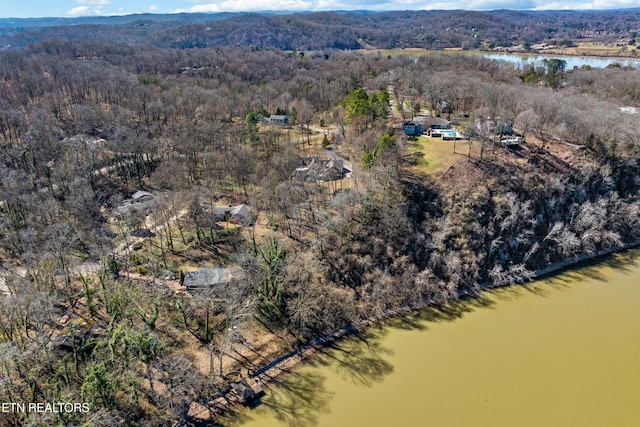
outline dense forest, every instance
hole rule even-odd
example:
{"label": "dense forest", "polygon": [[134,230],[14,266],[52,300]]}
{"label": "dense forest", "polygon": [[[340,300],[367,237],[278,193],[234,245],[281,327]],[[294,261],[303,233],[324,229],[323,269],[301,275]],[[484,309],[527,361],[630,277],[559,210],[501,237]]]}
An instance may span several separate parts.
{"label": "dense forest", "polygon": [[476,49],[490,43],[505,46],[546,42],[564,43],[581,40],[612,43],[630,39],[635,47],[635,38],[640,29],[640,8],[608,11],[468,11],[324,12],[288,14],[264,13],[242,13],[151,15],[147,14],[124,17],[102,17],[67,19],[0,19],[0,48],[23,48],[30,44],[56,38],[76,40],[95,40],[173,48],[198,48],[226,46],[307,50],[378,48],[382,49],[403,48],[421,48],[434,49],[453,48]]}
{"label": "dense forest", "polygon": [[[487,286],[524,282],[553,266],[636,244],[640,238],[639,147],[640,70],[628,67],[565,69],[562,59],[524,69],[475,55],[435,54],[421,56],[366,54],[334,49],[355,47],[359,38],[393,47],[408,34],[372,29],[382,20],[428,19],[428,12],[373,14],[303,14],[291,16],[241,16],[211,24],[169,25],[133,39],[123,28],[148,25],[136,22],[108,27],[33,28],[3,36],[4,43],[16,48],[0,52],[0,394],[1,402],[83,402],[88,411],[4,412],[0,425],[167,425],[210,415],[215,420],[230,408],[232,382],[311,340],[402,309],[446,302]],[[458,159],[445,170],[426,174],[418,166],[425,162],[401,127],[415,112],[448,118],[470,138],[448,144]],[[499,11],[490,13],[442,12],[441,23],[451,14],[486,16],[487,32],[498,16],[538,17],[541,27],[575,21],[557,32],[598,27],[590,14]],[[349,165],[349,173],[334,180],[293,179],[310,156],[326,156]],[[504,148],[484,123],[509,121],[525,141],[518,149]],[[193,291],[184,287],[190,273],[217,267],[234,273],[222,283],[212,281]],[[215,206],[245,205],[251,209],[240,225],[217,215]],[[260,47],[240,22],[265,30]],[[152,203],[131,203],[132,194],[154,195]],[[285,125],[268,124],[271,115],[289,117]],[[294,38],[278,28],[296,28]],[[549,33],[533,30],[532,41]],[[473,26],[484,32],[476,16]]]}

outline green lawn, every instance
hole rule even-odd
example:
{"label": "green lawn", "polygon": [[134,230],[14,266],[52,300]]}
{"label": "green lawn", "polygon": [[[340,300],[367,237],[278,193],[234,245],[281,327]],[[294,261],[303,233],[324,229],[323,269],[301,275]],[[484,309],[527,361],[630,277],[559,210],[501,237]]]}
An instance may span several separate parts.
{"label": "green lawn", "polygon": [[[411,153],[420,153],[422,156],[418,158],[415,167],[416,173],[429,174],[442,172],[455,163],[466,158],[468,154],[469,146],[467,140],[456,140],[456,152],[453,153],[454,141],[450,140],[444,140],[440,138],[433,138],[426,136],[421,136],[415,141],[409,141]],[[474,141],[472,148],[472,157],[479,157],[479,143]]]}
{"label": "green lawn", "polygon": [[413,153],[421,153],[422,157],[418,158],[415,167],[417,173],[430,174],[443,171],[454,163],[463,158],[467,154],[469,146],[466,141],[456,141],[456,153],[453,152],[453,141],[445,141],[441,138],[433,138],[426,136],[421,136],[415,141],[409,141],[410,146],[409,150]]}

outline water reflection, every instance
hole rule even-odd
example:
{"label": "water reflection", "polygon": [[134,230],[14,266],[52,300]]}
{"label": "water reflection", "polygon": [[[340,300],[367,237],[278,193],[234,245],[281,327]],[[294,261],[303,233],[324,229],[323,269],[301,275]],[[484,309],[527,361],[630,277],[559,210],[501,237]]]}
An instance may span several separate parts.
{"label": "water reflection", "polygon": [[537,66],[544,66],[544,60],[548,60],[554,58],[561,58],[567,62],[567,71],[575,67],[579,68],[585,66],[589,66],[595,68],[604,68],[612,64],[616,63],[622,66],[628,66],[640,68],[640,59],[602,58],[583,56],[557,55],[534,55],[511,53],[495,53],[483,52],[478,54],[484,57],[491,59],[506,61],[513,64],[522,69],[526,67],[530,64]]}
{"label": "water reflection", "polygon": [[370,328],[358,335],[324,348],[301,369],[279,378],[267,386],[267,394],[261,407],[243,412],[237,420],[244,426],[319,426],[422,425],[427,412],[431,424],[441,426],[482,425],[507,426],[529,426],[550,425],[546,421],[557,419],[556,425],[601,426],[613,413],[617,414],[617,422],[607,425],[632,426],[640,414],[635,404],[640,398],[640,373],[637,369],[640,345],[627,337],[640,335],[639,313],[640,251],[634,250],[552,276],[542,281],[490,291],[477,298],[469,298],[443,306],[429,308]]}
{"label": "water reflection", "polygon": [[440,306],[433,306],[419,312],[418,315],[424,320],[431,322],[454,321],[462,318],[466,315],[480,309],[489,309],[494,307],[496,303],[493,299],[489,298],[485,295],[481,295],[471,298],[467,298],[444,305]]}
{"label": "water reflection", "polygon": [[[258,418],[268,411],[283,425],[294,427],[316,426],[320,415],[329,413],[329,404],[334,393],[327,390],[325,383],[327,377],[321,373],[325,370],[312,368],[327,368],[338,375],[343,379],[361,387],[370,387],[375,383],[382,382],[385,377],[393,373],[393,365],[384,358],[393,355],[393,351],[382,345],[382,338],[389,330],[379,327],[373,327],[349,339],[334,342],[318,350],[318,354],[306,363],[305,371],[292,371],[282,377],[273,379],[265,388],[268,395],[255,410],[255,414]],[[253,420],[254,413],[242,410],[230,421],[230,425],[240,425]]]}
{"label": "water reflection", "polygon": [[375,383],[382,382],[386,376],[394,372],[393,365],[383,357],[388,356],[393,356],[393,350],[383,347],[381,337],[387,330],[377,327],[368,330],[352,339],[345,340],[332,344],[327,350],[322,350],[323,356],[319,359],[321,364],[329,364],[342,378],[362,387],[370,387]]}
{"label": "water reflection", "polygon": [[634,274],[638,268],[638,261],[640,258],[640,250],[634,249],[625,252],[603,257],[596,260],[586,261],[580,264],[579,268],[571,268],[549,275],[545,280],[546,283],[556,287],[561,286],[567,286],[578,281],[590,280],[605,283],[609,281],[610,273],[604,267],[615,270],[616,272],[626,274]]}
{"label": "water reflection", "polygon": [[538,297],[547,297],[551,291],[548,285],[541,285],[537,281],[515,286],[508,286],[490,291],[492,296],[493,300],[503,302],[514,301],[527,295],[534,295]]}
{"label": "water reflection", "polygon": [[282,380],[275,379],[268,391],[273,394],[263,402],[263,406],[268,409],[274,414],[276,419],[286,425],[293,427],[313,426],[318,424],[318,415],[329,412],[329,403],[333,394],[326,389],[325,385],[326,377],[319,372],[305,372],[304,374],[298,373],[292,373]]}
{"label": "water reflection", "polygon": [[315,426],[318,422],[318,415],[329,412],[329,403],[333,395],[325,386],[326,377],[319,371],[315,372],[307,372],[303,374],[296,372],[287,373],[283,379],[273,379],[266,388],[269,397],[254,408],[256,412],[240,411],[234,415],[233,419],[228,420],[228,425],[242,425],[249,422],[254,421],[254,415],[260,416],[268,410],[281,424],[293,427]]}

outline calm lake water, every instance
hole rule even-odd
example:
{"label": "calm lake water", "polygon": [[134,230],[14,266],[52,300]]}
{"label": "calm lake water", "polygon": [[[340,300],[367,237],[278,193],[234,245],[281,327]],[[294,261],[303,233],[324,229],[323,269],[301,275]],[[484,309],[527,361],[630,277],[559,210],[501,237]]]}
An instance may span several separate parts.
{"label": "calm lake water", "polygon": [[487,58],[506,61],[514,64],[521,69],[531,64],[535,66],[544,66],[543,62],[545,59],[558,58],[566,61],[567,65],[566,69],[570,70],[575,67],[579,68],[588,65],[594,68],[604,68],[613,63],[618,63],[623,66],[631,66],[636,68],[640,68],[640,60],[630,59],[602,58],[579,56],[557,56],[535,55],[512,54],[490,53],[481,53],[481,55]]}
{"label": "calm lake water", "polygon": [[369,330],[361,337],[343,341],[291,374],[281,378],[281,384],[270,385],[261,405],[254,409],[243,411],[241,418],[230,425],[247,427],[320,426],[476,426],[507,427],[546,426],[615,427],[638,426],[640,419],[640,251],[634,250],[610,258],[593,266],[580,268],[535,283],[488,292],[480,299],[466,301],[412,315]]}

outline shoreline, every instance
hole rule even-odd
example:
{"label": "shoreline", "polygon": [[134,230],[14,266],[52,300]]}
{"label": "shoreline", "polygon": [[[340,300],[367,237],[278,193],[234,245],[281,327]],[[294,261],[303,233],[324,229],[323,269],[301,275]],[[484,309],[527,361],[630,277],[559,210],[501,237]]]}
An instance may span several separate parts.
{"label": "shoreline", "polygon": [[419,56],[431,54],[459,54],[468,55],[472,54],[491,55],[536,56],[552,56],[579,58],[606,59],[615,59],[623,61],[632,61],[640,63],[640,54],[635,55],[620,55],[618,51],[611,54],[601,53],[600,54],[583,52],[578,53],[560,52],[554,49],[542,50],[496,50],[479,48],[466,50],[459,48],[429,49],[408,47],[410,48],[378,49],[360,49],[355,51],[367,54],[397,51],[397,54],[415,54]]}
{"label": "shoreline", "polygon": [[523,56],[552,56],[569,57],[582,58],[605,59],[617,59],[627,61],[635,61],[640,63],[640,56],[634,56],[630,55],[626,56],[622,56],[618,54],[606,55],[608,54],[577,53],[558,52],[552,49],[548,50],[524,51],[500,51],[479,49],[475,52],[486,54],[506,55]]}
{"label": "shoreline", "polygon": [[[358,323],[315,338],[295,349],[278,357],[269,363],[252,372],[248,372],[248,378],[254,380],[262,386],[268,385],[282,375],[287,374],[315,355],[330,344],[353,335],[366,328],[379,324],[384,321],[405,316],[411,313],[435,306],[449,303],[456,300],[450,299],[440,302],[432,300],[416,306],[408,306],[388,312],[382,315],[362,320]],[[506,287],[524,285],[559,273],[568,267],[579,268],[582,264],[597,261],[613,255],[635,249],[640,246],[640,240],[626,244],[619,248],[604,249],[592,254],[580,254],[570,259],[557,262],[545,268],[536,270],[528,281],[520,282],[514,281],[502,284],[487,282],[480,284],[478,291],[458,291],[456,299],[473,298],[477,297],[484,291]],[[202,407],[212,416],[228,417],[233,415],[241,402],[230,389],[220,398],[225,402],[219,402],[215,408]],[[195,416],[194,420],[204,420]]]}

